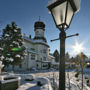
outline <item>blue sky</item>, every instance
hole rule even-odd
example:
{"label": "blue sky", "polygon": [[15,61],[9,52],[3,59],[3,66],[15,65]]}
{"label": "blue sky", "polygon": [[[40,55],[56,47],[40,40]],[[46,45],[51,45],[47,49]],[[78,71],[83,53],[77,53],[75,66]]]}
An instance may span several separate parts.
{"label": "blue sky", "polygon": [[[55,49],[58,49],[59,51],[59,41],[51,42],[49,41],[52,39],[58,38],[59,36],[59,30],[57,29],[51,16],[48,12],[48,9],[46,8],[49,1],[50,0],[0,0],[0,24],[1,24],[0,28],[1,30],[7,25],[5,24],[9,24],[13,21],[15,21],[18,26],[22,29],[22,32],[27,34],[28,35],[32,35],[33,38],[34,36],[34,25],[35,21],[39,20],[39,16],[41,17],[41,21],[43,21],[46,25],[45,35],[47,39],[49,46],[50,44],[51,53],[53,53]],[[75,42],[77,39],[78,43],[82,43],[83,41],[83,46],[85,49],[83,52],[88,55],[90,55],[90,0],[82,0],[81,2],[81,6],[80,11],[76,14],[75,15],[73,19],[69,29],[66,31],[67,35],[78,33],[81,34],[77,37],[74,37],[66,39],[66,52],[72,53],[73,51],[73,49],[69,47],[72,47],[70,46],[75,45]]]}

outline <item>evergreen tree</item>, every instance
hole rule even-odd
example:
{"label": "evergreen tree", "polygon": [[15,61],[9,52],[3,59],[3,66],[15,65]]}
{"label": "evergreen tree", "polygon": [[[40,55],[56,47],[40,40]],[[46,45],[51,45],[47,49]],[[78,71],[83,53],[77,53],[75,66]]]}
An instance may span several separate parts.
{"label": "evergreen tree", "polygon": [[1,35],[0,38],[0,62],[2,62],[4,58],[3,53],[3,40]]}
{"label": "evergreen tree", "polygon": [[59,62],[59,54],[58,50],[55,50],[53,54],[54,58],[55,56],[55,61],[58,62]]}
{"label": "evergreen tree", "polygon": [[65,61],[69,62],[70,58],[70,56],[68,52],[65,54]]}
{"label": "evergreen tree", "polygon": [[23,47],[23,42],[21,33],[21,29],[14,23],[16,22],[12,22],[12,24],[10,25],[8,24],[5,28],[4,30],[3,28],[3,35],[2,35],[4,40],[3,49],[4,49],[3,52],[4,57],[4,61],[3,61],[5,65],[7,65],[11,63],[11,64],[16,65],[20,65],[20,64],[22,61],[24,57],[24,52],[25,54],[24,50],[22,51],[16,50],[18,51],[13,51],[13,48],[19,49]]}

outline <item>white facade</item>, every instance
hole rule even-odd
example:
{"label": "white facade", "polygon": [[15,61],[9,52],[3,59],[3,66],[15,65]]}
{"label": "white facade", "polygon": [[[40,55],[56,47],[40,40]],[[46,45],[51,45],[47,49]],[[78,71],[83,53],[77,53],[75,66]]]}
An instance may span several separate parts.
{"label": "white facade", "polygon": [[[26,48],[27,55],[26,55],[25,59],[22,64],[22,69],[28,69],[28,70],[32,68],[43,69],[47,69],[48,67],[49,60],[47,59],[49,59],[49,55],[48,50],[49,52],[48,48],[49,50],[49,46],[47,45],[48,44],[40,41],[34,40],[30,38],[25,36],[24,39],[24,45]],[[42,67],[45,66],[46,65],[46,67]]]}

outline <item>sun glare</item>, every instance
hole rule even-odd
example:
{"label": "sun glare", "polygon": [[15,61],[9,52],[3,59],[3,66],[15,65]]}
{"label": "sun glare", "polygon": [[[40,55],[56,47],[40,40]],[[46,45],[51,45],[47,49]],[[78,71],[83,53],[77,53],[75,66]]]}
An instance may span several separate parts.
{"label": "sun glare", "polygon": [[78,41],[75,41],[75,45],[72,45],[71,47],[73,50],[72,54],[75,54],[73,55],[78,54],[79,54],[79,53],[84,51],[85,50],[84,46],[84,42],[78,43]]}

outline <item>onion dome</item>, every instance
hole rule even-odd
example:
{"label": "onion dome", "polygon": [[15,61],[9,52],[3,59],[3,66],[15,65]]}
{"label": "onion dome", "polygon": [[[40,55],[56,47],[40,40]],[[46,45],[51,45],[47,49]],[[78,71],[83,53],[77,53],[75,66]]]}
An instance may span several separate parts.
{"label": "onion dome", "polygon": [[44,27],[45,29],[45,24],[41,21],[37,21],[37,23],[36,21],[34,25],[35,31],[37,29],[41,29],[45,30]]}

